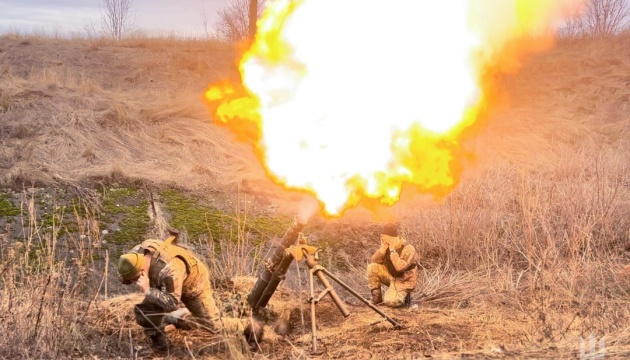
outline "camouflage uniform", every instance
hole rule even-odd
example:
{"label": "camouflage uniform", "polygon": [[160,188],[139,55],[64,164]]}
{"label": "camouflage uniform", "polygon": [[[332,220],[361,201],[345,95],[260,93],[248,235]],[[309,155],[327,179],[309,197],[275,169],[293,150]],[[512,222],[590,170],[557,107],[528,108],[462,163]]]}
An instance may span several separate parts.
{"label": "camouflage uniform", "polygon": [[367,268],[368,287],[371,289],[380,289],[382,284],[388,287],[383,296],[383,304],[388,306],[397,307],[403,305],[407,296],[415,289],[418,275],[417,263],[418,257],[414,247],[409,244],[405,244],[403,239],[401,246],[396,249],[396,252],[391,252],[388,248],[384,253],[379,249],[373,255],[370,263]]}
{"label": "camouflage uniform", "polygon": [[242,334],[246,325],[239,319],[221,317],[214,301],[207,267],[197,259],[187,250],[174,244],[169,244],[163,247],[163,241],[150,239],[135,247],[132,251],[141,254],[147,249],[152,255],[151,263],[148,276],[150,284],[150,288],[142,302],[134,307],[134,312],[137,323],[145,329],[145,333],[155,342],[165,341],[162,322],[165,315],[180,308],[182,303],[190,312],[195,321],[185,321],[177,326],[187,328],[202,328],[214,333],[222,330],[230,334]]}

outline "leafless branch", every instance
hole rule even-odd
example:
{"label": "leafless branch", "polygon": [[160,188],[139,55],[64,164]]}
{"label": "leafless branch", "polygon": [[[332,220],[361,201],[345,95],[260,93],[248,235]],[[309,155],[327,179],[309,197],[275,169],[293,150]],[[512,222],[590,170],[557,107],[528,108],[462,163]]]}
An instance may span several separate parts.
{"label": "leafless branch", "polygon": [[591,0],[588,4],[585,16],[587,30],[591,35],[599,37],[602,36],[609,36],[614,34],[621,30],[627,23],[630,12],[627,0]]}
{"label": "leafless branch", "polygon": [[563,29],[563,35],[567,37],[580,37],[584,36],[605,37],[613,35],[618,33],[626,28],[630,15],[630,4],[628,0],[589,0],[583,13],[579,15],[575,13],[568,14],[566,18],[565,25]]}
{"label": "leafless branch", "polygon": [[205,5],[202,1],[202,21],[204,33],[206,38],[208,38],[210,37],[209,26],[208,28],[209,23],[209,19],[207,11],[206,10]]}
{"label": "leafless branch", "polygon": [[134,24],[132,13],[133,0],[103,0],[104,7],[101,9],[102,15],[102,25],[104,32],[116,39],[122,39],[125,34],[133,28]]}
{"label": "leafless branch", "polygon": [[[249,35],[249,12],[250,0],[230,0],[227,6],[219,11],[219,20],[215,26],[215,30],[219,38],[228,41],[239,41],[247,39]],[[264,2],[264,0],[258,0],[257,12],[257,16],[260,17],[262,13]]]}

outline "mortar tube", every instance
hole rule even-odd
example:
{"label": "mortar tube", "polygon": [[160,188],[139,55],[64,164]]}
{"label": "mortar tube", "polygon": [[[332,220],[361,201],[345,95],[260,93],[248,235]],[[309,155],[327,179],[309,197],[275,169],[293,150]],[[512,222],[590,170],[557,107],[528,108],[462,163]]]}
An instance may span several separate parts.
{"label": "mortar tube", "polygon": [[273,294],[274,294],[280,282],[284,280],[287,271],[289,267],[293,260],[293,255],[286,253],[280,263],[276,268],[272,275],[270,280],[261,295],[255,307],[257,309],[265,307]]}
{"label": "mortar tube", "polygon": [[[285,257],[285,250],[296,242],[301,231],[306,224],[306,220],[296,216],[280,241],[276,246],[274,250],[261,267],[258,278],[247,298],[248,303],[253,310],[259,310],[258,304],[272,279],[276,269]],[[278,284],[275,284],[275,287],[269,288],[267,292],[271,291],[271,294],[264,303],[266,306],[266,301],[268,301]],[[288,263],[286,267],[288,268]]]}

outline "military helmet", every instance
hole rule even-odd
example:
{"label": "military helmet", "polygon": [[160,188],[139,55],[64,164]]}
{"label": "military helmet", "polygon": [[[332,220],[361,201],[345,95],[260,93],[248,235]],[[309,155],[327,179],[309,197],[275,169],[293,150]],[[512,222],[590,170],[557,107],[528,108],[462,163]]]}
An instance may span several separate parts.
{"label": "military helmet", "polygon": [[396,224],[392,223],[387,223],[382,227],[381,234],[393,237],[398,237],[398,230]]}
{"label": "military helmet", "polygon": [[118,270],[119,274],[123,281],[128,281],[132,280],[139,274],[143,267],[144,261],[144,255],[135,252],[131,252],[126,254],[121,255],[119,261],[118,266]]}

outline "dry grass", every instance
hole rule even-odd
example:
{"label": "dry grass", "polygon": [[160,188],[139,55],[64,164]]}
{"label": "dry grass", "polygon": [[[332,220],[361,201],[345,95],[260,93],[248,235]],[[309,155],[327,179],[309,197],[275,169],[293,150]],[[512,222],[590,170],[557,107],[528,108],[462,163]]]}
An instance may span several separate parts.
{"label": "dry grass", "polygon": [[117,42],[100,39],[95,47],[92,40],[69,40],[5,36],[0,39],[0,63],[5,73],[0,79],[3,150],[0,154],[0,161],[4,170],[0,185],[10,185],[20,178],[36,179],[39,183],[77,183],[87,179],[117,176],[161,184],[179,183],[196,190],[215,190],[234,186],[235,177],[248,177],[262,169],[246,165],[254,159],[247,147],[234,142],[223,130],[212,125],[201,98],[202,92],[209,83],[233,74],[234,50],[228,45],[210,41],[181,41],[165,39],[133,39]]}
{"label": "dry grass", "polygon": [[[0,307],[2,322],[13,329],[0,339],[0,358],[73,358],[91,356],[98,358],[147,356],[148,342],[133,316],[133,306],[142,301],[142,295],[135,292],[136,288],[119,286],[114,267],[109,260],[108,250],[101,248],[101,233],[95,218],[96,209],[73,213],[79,231],[64,234],[65,228],[38,218],[34,194],[24,191],[22,195],[21,218],[22,240],[15,242],[6,231],[0,238]],[[251,310],[245,307],[245,296],[256,279],[244,277],[259,266],[254,251],[260,250],[244,237],[242,224],[238,229],[237,238],[225,237],[215,242],[199,242],[194,245],[215,276],[213,280],[217,304],[227,317],[251,316]],[[248,350],[242,348],[240,338],[221,334],[215,335],[201,331],[183,332],[176,330],[168,335],[173,345],[171,357],[224,358],[227,354],[234,359],[247,359],[252,357]],[[270,302],[275,314],[294,303],[292,293],[287,289],[280,289],[275,296],[282,299]],[[51,216],[60,222],[65,208],[53,206],[58,210]],[[98,257],[105,257],[108,262],[94,261]],[[221,251],[215,251],[216,243],[221,247]],[[239,224],[244,223],[244,218],[239,218]]]}
{"label": "dry grass", "polygon": [[[630,355],[630,310],[628,278],[617,273],[628,259],[621,249],[630,237],[630,46],[626,37],[601,40],[584,40],[560,43],[550,52],[528,59],[518,73],[500,79],[504,96],[464,143],[465,150],[476,155],[467,160],[463,181],[441,204],[411,193],[389,211],[400,219],[405,235],[421,254],[422,276],[414,296],[418,311],[394,310],[393,315],[405,323],[406,329],[392,334],[386,324],[370,325],[379,318],[338,287],[337,291],[350,305],[353,314],[345,320],[328,300],[317,305],[322,344],[326,357],[407,356],[431,355],[436,358],[509,356],[538,358],[579,356],[579,339],[593,334],[606,340],[606,354],[618,358]],[[287,196],[267,181],[249,149],[210,123],[200,96],[208,82],[233,75],[234,49],[222,43],[166,39],[132,39],[118,43],[101,39],[49,39],[38,37],[0,36],[0,186],[18,186],[23,181],[51,184],[89,184],[97,180],[136,181],[234,197],[239,189],[258,195],[261,202],[282,202]],[[143,341],[139,329],[121,308],[102,314],[112,304],[101,302],[103,270],[91,260],[90,247],[79,237],[70,242],[76,255],[61,260],[53,232],[31,229],[22,248],[10,247],[11,239],[3,232],[0,297],[1,320],[14,330],[0,340],[0,356],[33,358],[85,355],[128,356],[129,344]],[[335,238],[320,263],[367,297],[363,275],[367,260],[376,246],[369,215],[362,208],[327,226],[339,225]],[[252,275],[265,249],[252,245],[243,226],[235,233],[201,247],[214,274],[221,301],[229,302],[249,286],[228,281],[234,275]],[[294,324],[294,335],[265,344],[257,357],[304,358],[310,345],[308,316],[294,310],[305,310],[306,272],[292,268],[277,305]],[[215,342],[200,335],[175,334],[182,356],[203,357],[203,341]],[[219,338],[209,354],[229,351]],[[99,234],[85,225],[80,235],[96,239]],[[28,219],[29,198],[24,198],[24,215]]]}
{"label": "dry grass", "polygon": [[[80,232],[72,236],[63,245],[58,242],[58,235],[63,230],[52,222],[51,229],[45,229],[42,221],[38,219],[35,211],[34,198],[25,192],[22,198],[22,222],[24,226],[24,241],[15,243],[5,237],[2,242],[0,289],[1,309],[4,324],[13,330],[6,332],[0,340],[3,357],[14,358],[70,357],[79,354],[93,351],[103,345],[89,321],[96,313],[96,303],[103,286],[103,275],[93,263],[94,243],[98,243],[99,233],[88,227],[81,227]],[[58,213],[54,217],[61,218],[64,214]],[[77,218],[77,223],[81,223],[84,219]]]}

